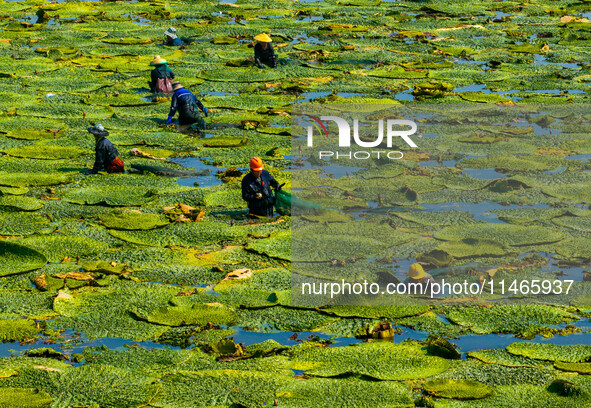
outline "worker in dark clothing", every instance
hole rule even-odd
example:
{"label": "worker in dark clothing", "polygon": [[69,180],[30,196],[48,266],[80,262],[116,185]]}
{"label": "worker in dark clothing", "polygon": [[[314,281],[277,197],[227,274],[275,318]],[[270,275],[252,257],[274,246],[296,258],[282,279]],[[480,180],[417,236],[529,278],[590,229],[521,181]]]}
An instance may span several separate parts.
{"label": "worker in dark clothing", "polygon": [[173,89],[174,93],[172,97],[170,112],[166,124],[168,125],[172,123],[172,119],[176,112],[179,111],[179,131],[183,132],[187,130],[192,124],[196,124],[197,128],[201,130],[205,130],[205,122],[201,116],[199,110],[203,111],[204,115],[208,117],[208,110],[191,92],[187,90],[178,82],[173,82]]}
{"label": "worker in dark clothing", "polygon": [[254,61],[258,68],[263,68],[266,66],[273,68],[277,68],[277,61],[275,53],[273,48],[271,44],[272,40],[270,36],[264,33],[263,33],[253,37],[257,42],[254,47]]}
{"label": "worker in dark clothing", "polygon": [[110,173],[124,173],[124,164],[120,156],[116,147],[106,138],[109,134],[100,123],[90,128],[87,131],[94,135],[96,143],[95,150],[95,160],[93,168],[85,174],[96,174],[100,171],[105,170]]}
{"label": "worker in dark clothing", "polygon": [[242,199],[248,202],[249,215],[268,217],[273,217],[273,209],[275,202],[275,198],[271,190],[272,187],[276,193],[282,189],[279,183],[272,177],[268,171],[264,170],[263,162],[259,157],[253,157],[250,162],[250,172],[243,177],[242,182]]}
{"label": "worker in dark clothing", "polygon": [[151,72],[151,80],[148,84],[152,93],[160,93],[169,94],[173,92],[172,87],[172,81],[175,76],[168,66],[167,61],[159,56],[155,56],[155,58],[150,62],[150,66],[156,66]]}
{"label": "worker in dark clothing", "polygon": [[178,33],[176,29],[172,27],[170,27],[165,33],[165,44],[163,45],[170,46],[176,46],[176,47],[185,45],[185,42],[178,37],[176,33]]}

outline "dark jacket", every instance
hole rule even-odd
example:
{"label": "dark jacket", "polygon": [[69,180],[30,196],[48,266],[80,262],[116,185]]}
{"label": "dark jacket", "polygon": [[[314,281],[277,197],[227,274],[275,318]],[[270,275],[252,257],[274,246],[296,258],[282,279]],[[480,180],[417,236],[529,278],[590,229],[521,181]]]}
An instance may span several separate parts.
{"label": "dark jacket", "polygon": [[175,75],[174,74],[167,65],[168,64],[162,64],[155,67],[151,72],[151,80],[150,85],[151,91],[154,91],[154,89],[157,83],[157,79],[162,78],[169,78],[174,79]]}
{"label": "dark jacket", "polygon": [[204,109],[204,105],[189,91],[183,88],[175,91],[172,97],[171,106],[169,114],[170,117],[174,116],[178,109],[179,115],[179,125],[185,125],[195,123],[196,119],[191,115],[190,110],[192,105],[195,104],[202,112]]}
{"label": "dark jacket", "polygon": [[[275,198],[271,189],[272,188],[276,190],[279,188],[279,184],[268,171],[262,170],[261,176],[258,180],[251,171],[242,178],[242,197],[248,204],[249,212],[253,214],[265,216],[273,216],[273,207],[275,202]],[[263,198],[256,198],[257,193],[261,193]]]}
{"label": "dark jacket", "polygon": [[181,46],[185,44],[183,40],[182,40],[178,37],[172,39],[169,37],[167,37],[167,39],[165,43],[166,46]]}
{"label": "dark jacket", "polygon": [[117,158],[119,154],[117,148],[107,139],[103,137],[96,142],[95,153],[95,162],[93,167],[91,173],[95,174],[102,170],[106,170],[109,165]]}
{"label": "dark jacket", "polygon": [[276,57],[273,47],[269,42],[265,50],[260,43],[256,43],[254,47],[254,54],[255,62],[260,61],[260,63],[264,64],[272,68],[277,68]]}

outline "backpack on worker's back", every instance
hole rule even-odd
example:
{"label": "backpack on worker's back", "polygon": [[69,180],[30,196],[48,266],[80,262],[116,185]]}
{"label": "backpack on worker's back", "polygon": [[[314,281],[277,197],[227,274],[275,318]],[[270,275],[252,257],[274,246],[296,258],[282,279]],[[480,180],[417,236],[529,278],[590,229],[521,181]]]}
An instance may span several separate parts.
{"label": "backpack on worker's back", "polygon": [[169,94],[173,93],[172,86],[173,79],[171,78],[157,78],[157,81],[155,86],[154,93],[158,93]]}

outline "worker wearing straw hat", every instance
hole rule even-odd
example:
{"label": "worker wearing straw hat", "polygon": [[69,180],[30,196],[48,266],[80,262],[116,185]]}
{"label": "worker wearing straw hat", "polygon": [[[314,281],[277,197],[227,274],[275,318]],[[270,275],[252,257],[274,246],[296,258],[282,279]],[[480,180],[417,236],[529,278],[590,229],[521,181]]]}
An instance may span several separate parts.
{"label": "worker wearing straw hat", "polygon": [[249,166],[251,170],[242,180],[242,197],[248,204],[249,214],[254,216],[273,217],[273,209],[275,202],[275,198],[271,190],[272,187],[276,193],[282,189],[279,184],[268,171],[264,170],[264,166],[262,160],[258,157],[253,157],[250,162]]}
{"label": "worker wearing straw hat", "polygon": [[173,94],[171,102],[171,106],[166,124],[168,125],[172,123],[172,119],[177,111],[179,112],[179,132],[186,132],[192,124],[196,124],[196,127],[201,130],[205,130],[205,122],[201,116],[199,109],[203,112],[206,117],[208,116],[208,109],[197,99],[193,93],[183,87],[181,83],[177,81],[172,83]]}
{"label": "worker wearing straw hat", "polygon": [[411,289],[411,285],[417,288],[415,294],[424,294],[428,291],[431,284],[434,283],[434,279],[430,274],[426,273],[421,264],[416,262],[410,265],[409,270],[407,274],[408,278],[404,282],[409,288],[409,294]]}
{"label": "worker wearing straw hat", "polygon": [[96,174],[100,171],[104,170],[110,173],[120,173],[124,172],[124,164],[120,156],[116,147],[106,138],[110,133],[100,124],[96,124],[96,125],[87,129],[89,133],[93,134],[95,138],[95,161],[92,169],[86,172],[86,174]]}
{"label": "worker wearing straw hat", "polygon": [[169,27],[165,33],[165,41],[166,41],[164,45],[169,46],[181,46],[185,44],[183,40],[180,39],[177,35],[177,30],[173,27]]}
{"label": "worker wearing straw hat", "polygon": [[175,76],[168,66],[167,61],[163,58],[157,55],[150,63],[150,65],[155,67],[151,72],[151,81],[147,83],[149,84],[152,93],[160,93],[169,94],[173,92],[172,87],[172,81]]}
{"label": "worker wearing straw hat", "polygon": [[254,37],[256,43],[254,47],[254,61],[258,68],[263,68],[266,66],[273,68],[277,68],[277,59],[273,48],[271,44],[272,40],[268,34],[262,33]]}

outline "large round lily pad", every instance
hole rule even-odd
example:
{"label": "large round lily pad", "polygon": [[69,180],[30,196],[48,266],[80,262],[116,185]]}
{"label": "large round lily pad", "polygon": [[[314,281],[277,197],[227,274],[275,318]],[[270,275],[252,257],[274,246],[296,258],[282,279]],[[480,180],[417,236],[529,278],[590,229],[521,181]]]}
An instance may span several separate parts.
{"label": "large round lily pad", "polygon": [[182,326],[189,325],[204,326],[210,323],[218,325],[221,324],[230,325],[236,318],[235,313],[229,308],[221,304],[184,306],[169,306],[158,309],[151,312],[145,317],[148,322],[168,326]]}
{"label": "large round lily pad", "polygon": [[52,160],[69,159],[75,158],[87,154],[91,154],[92,152],[80,147],[72,146],[35,145],[30,146],[24,146],[9,148],[4,150],[5,153],[11,156],[23,158]]}
{"label": "large round lily pad", "polygon": [[543,360],[568,362],[572,363],[585,362],[591,358],[591,346],[587,345],[559,345],[539,343],[513,343],[507,346],[507,351],[512,354]]}
{"label": "large round lily pad", "polygon": [[564,238],[564,233],[550,228],[535,226],[527,226],[496,224],[477,224],[448,227],[435,232],[434,238],[448,241],[458,241],[466,239],[482,240],[482,239],[495,241],[501,244],[513,246],[532,245],[556,242]]}
{"label": "large round lily pad", "polygon": [[14,196],[4,195],[0,197],[0,207],[8,207],[13,208],[18,210],[29,211],[34,211],[40,209],[44,206],[44,202],[36,198],[32,197]]}
{"label": "large round lily pad", "polygon": [[0,276],[16,274],[41,268],[47,261],[44,255],[34,249],[12,242],[4,241],[0,241]]}
{"label": "large round lily pad", "polygon": [[259,253],[267,255],[270,257],[282,259],[286,260],[290,260],[291,256],[291,231],[282,231],[277,234],[273,234],[268,238],[256,240],[248,245],[246,249]]}
{"label": "large round lily pad", "polygon": [[0,185],[15,187],[30,186],[48,186],[68,183],[72,182],[71,177],[67,175],[58,173],[34,173],[30,172],[6,173],[2,172],[0,175]]}
{"label": "large round lily pad", "polygon": [[6,388],[2,387],[0,390],[0,407],[5,408],[11,407],[28,408],[44,408],[49,406],[53,400],[51,396],[47,392],[33,388]]}
{"label": "large round lily pad", "polygon": [[99,217],[101,221],[106,227],[115,229],[126,230],[148,230],[160,227],[168,224],[169,222],[165,216],[159,214],[143,213],[135,211],[128,211],[126,212],[118,211],[110,214],[104,214]]}
{"label": "large round lily pad", "polygon": [[491,387],[475,381],[466,380],[436,379],[426,383],[423,388],[429,393],[437,397],[453,399],[466,400],[482,399],[492,395],[494,389]]}
{"label": "large round lily pad", "polygon": [[27,237],[22,241],[28,246],[34,248],[41,253],[51,262],[57,262],[66,257],[74,258],[78,256],[86,256],[100,254],[108,249],[108,245],[102,242],[90,238],[69,236],[53,234],[54,235],[46,235]]}
{"label": "large round lily pad", "polygon": [[434,356],[429,356],[420,344],[412,343],[395,344],[391,343],[364,343],[359,345],[344,347],[312,347],[304,346],[300,349],[294,350],[294,368],[306,369],[307,374],[322,377],[333,377],[350,373],[359,374],[382,380],[406,380],[426,377],[438,374],[448,369],[448,364],[445,359]]}

